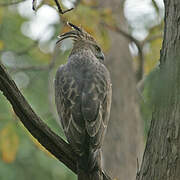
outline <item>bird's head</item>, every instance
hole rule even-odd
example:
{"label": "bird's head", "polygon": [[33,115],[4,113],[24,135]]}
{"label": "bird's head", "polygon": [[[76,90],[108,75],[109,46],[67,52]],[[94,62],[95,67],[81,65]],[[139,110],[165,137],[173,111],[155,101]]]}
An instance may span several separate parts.
{"label": "bird's head", "polygon": [[104,59],[104,55],[100,47],[92,36],[85,31],[81,28],[76,26],[71,23],[68,22],[68,24],[73,30],[60,35],[59,37],[59,41],[58,39],[57,44],[61,42],[63,40],[69,38],[73,39],[74,43],[72,52],[81,49],[86,49],[91,50],[95,57],[101,61],[105,60]]}

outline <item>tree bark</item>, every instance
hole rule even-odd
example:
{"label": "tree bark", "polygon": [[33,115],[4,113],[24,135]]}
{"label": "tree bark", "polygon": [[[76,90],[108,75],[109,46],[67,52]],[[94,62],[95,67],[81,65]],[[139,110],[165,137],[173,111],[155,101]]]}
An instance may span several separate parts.
{"label": "tree bark", "polygon": [[140,172],[137,177],[137,180],[180,180],[180,49],[180,0],[164,0],[165,8],[165,19],[164,38],[160,61],[160,67],[159,74],[156,80],[156,88],[154,89],[156,92],[156,97],[154,103],[154,111],[153,113],[150,131],[148,137],[147,143]]}
{"label": "tree bark", "polygon": [[[137,157],[141,162],[141,157],[144,149],[143,138],[143,127],[139,111],[139,107],[136,95],[137,95],[135,73],[133,72],[132,59],[129,50],[129,43],[126,37],[115,32],[109,31],[111,42],[111,46],[110,50],[106,56],[106,61],[111,74],[113,92],[111,114],[107,132],[104,143],[103,150],[104,166],[107,171],[113,178],[130,180],[135,179],[137,168]],[[116,24],[127,33],[127,25],[126,20],[123,13],[123,6],[124,0],[101,0],[101,5],[99,7],[112,8],[113,15],[116,19]]]}

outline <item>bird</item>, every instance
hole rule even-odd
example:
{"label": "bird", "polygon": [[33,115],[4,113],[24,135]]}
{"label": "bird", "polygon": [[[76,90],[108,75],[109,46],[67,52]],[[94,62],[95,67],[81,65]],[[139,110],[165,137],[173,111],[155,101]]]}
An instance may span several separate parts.
{"label": "bird", "polygon": [[101,150],[107,127],[110,115],[112,88],[110,74],[104,63],[104,55],[100,47],[93,36],[80,27],[68,22],[68,26],[70,26],[71,30],[60,35],[57,43],[58,45],[64,40],[69,38],[73,40],[73,46],[66,64],[60,66],[56,72],[55,81],[55,101],[57,110],[62,126],[63,130],[68,142],[77,156],[77,172],[78,180],[102,180],[103,178],[102,171]]}

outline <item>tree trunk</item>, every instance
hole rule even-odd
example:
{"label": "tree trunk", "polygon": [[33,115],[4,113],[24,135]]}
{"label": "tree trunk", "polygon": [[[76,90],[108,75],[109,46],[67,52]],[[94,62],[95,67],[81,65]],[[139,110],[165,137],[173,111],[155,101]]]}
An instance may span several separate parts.
{"label": "tree trunk", "polygon": [[[115,32],[110,31],[109,33],[111,41],[111,48],[106,57],[106,61],[111,74],[113,92],[112,101],[111,115],[105,140],[103,148],[103,153],[104,163],[105,169],[112,178],[123,179],[132,180],[130,179],[135,179],[137,167],[137,157],[140,161],[144,148],[143,139],[143,128],[141,118],[140,119],[139,107],[136,96],[137,92],[136,87],[135,73],[133,71],[132,62],[132,58],[129,51],[129,43],[125,37]],[[123,12],[123,5],[124,1],[120,0],[101,0],[100,2],[102,3],[100,7],[112,8],[113,14],[117,20],[117,24],[123,29],[127,32],[127,26],[125,18]]]}
{"label": "tree trunk", "polygon": [[156,88],[154,89],[156,92],[156,99],[154,103],[154,111],[152,119],[151,126],[149,134],[141,168],[139,175],[137,176],[137,180],[180,180],[180,0],[164,0],[165,6],[165,21],[164,38],[160,61],[160,70],[159,75],[156,81]]}

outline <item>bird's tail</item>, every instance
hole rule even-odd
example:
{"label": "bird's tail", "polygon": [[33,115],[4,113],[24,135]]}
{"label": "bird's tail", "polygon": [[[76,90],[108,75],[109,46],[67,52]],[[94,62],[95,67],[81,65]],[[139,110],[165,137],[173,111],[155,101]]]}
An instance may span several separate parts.
{"label": "bird's tail", "polygon": [[78,162],[78,171],[77,176],[78,174],[78,180],[103,180],[102,170],[101,165],[101,152],[99,149],[95,152],[91,152],[88,157],[88,158],[84,156],[80,157],[80,158]]}

